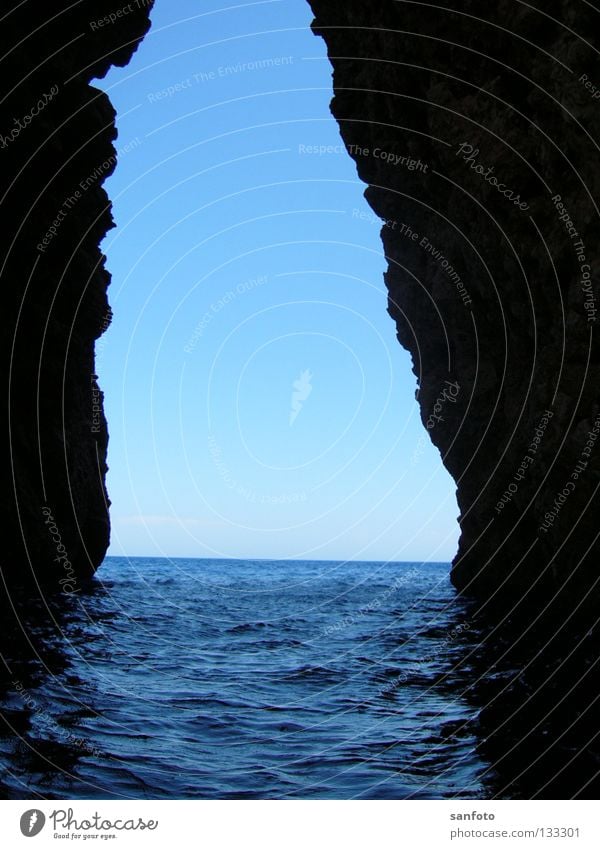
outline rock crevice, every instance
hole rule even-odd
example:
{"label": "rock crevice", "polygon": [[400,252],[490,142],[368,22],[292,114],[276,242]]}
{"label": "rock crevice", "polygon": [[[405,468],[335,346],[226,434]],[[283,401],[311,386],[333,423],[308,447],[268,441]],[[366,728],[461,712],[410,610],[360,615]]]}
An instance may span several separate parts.
{"label": "rock crevice", "polygon": [[0,234],[0,268],[3,296],[0,351],[2,451],[1,509],[5,519],[1,561],[3,581],[9,586],[33,581],[68,592],[77,592],[78,582],[93,573],[103,558],[109,541],[108,497],[105,486],[106,458],[108,435],[94,363],[94,343],[110,324],[111,312],[106,294],[110,279],[99,244],[113,225],[110,202],[101,184],[115,170],[115,113],[107,96],[90,82],[105,75],[112,65],[126,65],[148,28],[151,3],[138,0],[130,5],[59,2],[41,7],[30,0],[3,9],[0,52],[2,91],[0,110],[0,196],[5,215]]}
{"label": "rock crevice", "polygon": [[325,40],[333,71],[334,96],[331,107],[345,144],[366,187],[366,199],[381,219],[390,315],[395,319],[399,341],[412,355],[422,420],[456,484],[461,534],[452,574],[456,587],[490,602],[558,598],[579,601],[596,596],[600,467],[600,423],[598,327],[598,171],[599,107],[595,91],[588,83],[597,64],[594,44],[598,13],[562,0],[551,13],[505,0],[483,10],[480,3],[379,2],[309,0],[315,15],[313,31]]}

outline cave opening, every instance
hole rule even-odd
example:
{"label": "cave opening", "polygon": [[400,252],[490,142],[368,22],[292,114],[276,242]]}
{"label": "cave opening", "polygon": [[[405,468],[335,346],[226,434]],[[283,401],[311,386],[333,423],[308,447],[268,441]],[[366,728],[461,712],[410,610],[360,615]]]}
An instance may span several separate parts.
{"label": "cave opening", "polygon": [[110,329],[97,343],[97,366],[110,425],[108,488],[112,502],[112,555],[284,558],[379,561],[449,561],[455,553],[457,533],[454,487],[420,419],[409,355],[397,344],[393,323],[386,313],[385,264],[379,233],[384,222],[373,214],[362,196],[364,189],[329,110],[332,74],[323,43],[310,32],[311,12],[306,2],[296,1],[202,12],[158,2],[152,12],[153,27],[128,67],[112,69],[100,84],[116,107],[118,166],[106,184],[117,225],[103,245],[114,281],[108,293],[114,315]]}

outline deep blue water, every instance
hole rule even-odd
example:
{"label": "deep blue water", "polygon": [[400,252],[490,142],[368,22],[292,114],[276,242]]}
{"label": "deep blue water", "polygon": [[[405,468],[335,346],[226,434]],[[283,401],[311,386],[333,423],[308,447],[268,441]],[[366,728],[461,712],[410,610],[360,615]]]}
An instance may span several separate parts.
{"label": "deep blue water", "polygon": [[11,680],[0,704],[10,727],[0,739],[4,765],[4,795],[64,798],[417,798],[477,797],[483,795],[479,777],[486,767],[477,754],[470,723],[475,716],[453,667],[474,636],[448,579],[449,564],[298,562],[107,558],[91,591],[68,597],[44,657],[23,662],[8,658]]}

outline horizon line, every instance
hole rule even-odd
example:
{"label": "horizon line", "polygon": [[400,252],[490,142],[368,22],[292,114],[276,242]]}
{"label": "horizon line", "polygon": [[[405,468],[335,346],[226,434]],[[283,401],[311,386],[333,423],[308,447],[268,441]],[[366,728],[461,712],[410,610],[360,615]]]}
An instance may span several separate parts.
{"label": "horizon line", "polygon": [[355,560],[347,558],[315,560],[295,557],[227,557],[189,556],[179,555],[175,556],[165,555],[147,555],[107,554],[102,562],[108,559],[126,559],[130,560],[141,559],[180,560],[210,560],[243,562],[247,561],[260,562],[297,562],[326,563],[380,563],[411,564],[420,563],[424,565],[452,565],[452,560],[395,560],[391,559]]}

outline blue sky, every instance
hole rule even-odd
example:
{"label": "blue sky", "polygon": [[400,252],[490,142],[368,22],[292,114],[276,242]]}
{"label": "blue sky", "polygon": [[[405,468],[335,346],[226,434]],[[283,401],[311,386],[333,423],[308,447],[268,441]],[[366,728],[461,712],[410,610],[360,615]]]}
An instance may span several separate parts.
{"label": "blue sky", "polygon": [[152,13],[153,27],[127,69],[114,69],[99,85],[108,92],[118,113],[119,166],[107,183],[117,227],[103,242],[113,280],[109,293],[114,323],[98,345],[97,363],[110,429],[108,489],[112,500],[112,555],[385,560],[448,560],[454,555],[458,531],[454,486],[419,420],[410,357],[396,342],[394,324],[387,315],[379,221],[369,211],[354,164],[342,148],[337,126],[330,114],[331,72],[323,42],[308,29],[313,15],[304,0],[277,0],[228,6],[184,0],[158,0]]}

